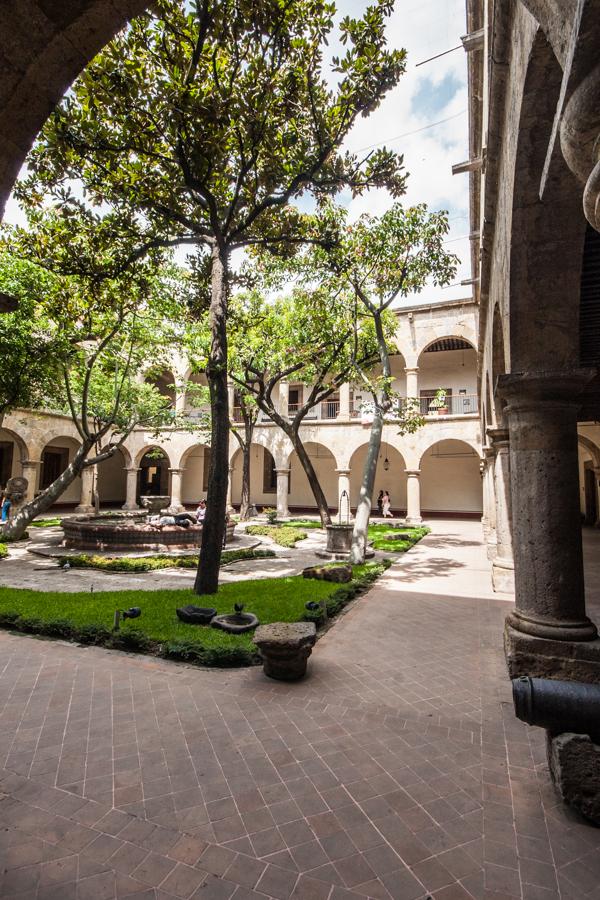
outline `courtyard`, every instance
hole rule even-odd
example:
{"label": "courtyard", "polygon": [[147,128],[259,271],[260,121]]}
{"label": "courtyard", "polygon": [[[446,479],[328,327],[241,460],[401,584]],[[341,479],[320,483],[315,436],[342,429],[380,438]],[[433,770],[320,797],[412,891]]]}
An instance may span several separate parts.
{"label": "courtyard", "polygon": [[[502,648],[503,621],[513,598],[492,592],[480,523],[439,519],[428,536],[395,563],[370,591],[354,602],[315,646],[306,681],[288,685],[266,679],[259,668],[208,670],[102,649],[0,632],[2,793],[3,897],[35,898],[261,898],[446,898],[576,898],[597,896],[600,832],[567,809],[554,793],[545,763],[544,734],[515,720]],[[586,566],[597,569],[599,532],[585,530]],[[598,597],[588,596],[589,607],[597,619]]]}

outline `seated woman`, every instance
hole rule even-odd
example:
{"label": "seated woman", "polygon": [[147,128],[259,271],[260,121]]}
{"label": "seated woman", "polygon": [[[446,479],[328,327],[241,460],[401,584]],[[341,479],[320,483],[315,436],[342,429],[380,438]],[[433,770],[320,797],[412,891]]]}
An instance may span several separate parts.
{"label": "seated woman", "polygon": [[196,522],[200,524],[205,520],[206,516],[206,504],[205,500],[200,500],[199,504],[196,511]]}

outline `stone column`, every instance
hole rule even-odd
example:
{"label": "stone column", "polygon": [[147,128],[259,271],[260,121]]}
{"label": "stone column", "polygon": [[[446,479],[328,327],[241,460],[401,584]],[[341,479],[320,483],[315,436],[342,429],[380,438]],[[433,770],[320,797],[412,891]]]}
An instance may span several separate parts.
{"label": "stone column", "polygon": [[600,467],[594,467],[594,473],[596,481],[596,502],[597,516],[596,521],[593,526],[600,529]]}
{"label": "stone column", "polygon": [[405,367],[406,381],[406,398],[419,398],[418,379],[418,374],[419,370],[418,367]]}
{"label": "stone column", "polygon": [[[351,469],[336,469],[338,476],[338,517],[345,516],[348,512],[348,518],[351,519],[350,496],[350,479]],[[342,496],[345,490],[348,496],[347,504],[342,501]]]}
{"label": "stone column", "polygon": [[[542,673],[579,680],[600,679],[600,643],[595,626],[586,615],[585,604],[578,475],[577,417],[582,391],[593,375],[593,370],[580,369],[571,371],[511,374],[499,377],[499,392],[507,401],[506,413],[510,432],[510,459],[513,512],[516,609],[507,618],[506,649],[510,673],[522,674],[526,665],[528,675]],[[580,649],[574,642],[595,642]],[[565,646],[559,642],[573,642]]]}
{"label": "stone column", "polygon": [[31,460],[27,459],[22,461],[22,476],[27,479],[28,485],[26,493],[23,501],[26,503],[34,499],[38,483],[38,472],[41,465],[41,460]]}
{"label": "stone column", "polygon": [[494,470],[495,452],[491,444],[483,447],[484,460],[483,489],[484,514],[485,522],[483,523],[484,531],[484,535],[486,542],[488,559],[492,560],[496,557],[497,553],[496,520],[496,506],[494,484]]}
{"label": "stone column", "polygon": [[82,470],[81,475],[81,485],[80,502],[75,509],[75,512],[79,514],[86,514],[93,513],[95,509],[93,498],[95,467],[89,466]]}
{"label": "stone column", "polygon": [[123,509],[132,511],[140,509],[137,503],[137,482],[139,467],[134,466],[126,468],[126,500]]}
{"label": "stone column", "polygon": [[509,438],[508,428],[489,428],[487,433],[493,452],[493,480],[495,504],[496,536],[496,550],[492,566],[492,584],[495,591],[511,593],[514,591],[514,568],[513,549]]}
{"label": "stone column", "polygon": [[227,390],[228,388],[228,409],[230,421],[234,420],[235,391],[235,386],[232,381],[228,381]]}
{"label": "stone column", "polygon": [[170,478],[170,503],[169,510],[173,512],[178,512],[184,509],[181,499],[182,477],[184,470],[183,468],[169,468]]}
{"label": "stone column", "polygon": [[407,478],[407,505],[406,524],[418,524],[422,522],[420,502],[420,470],[406,470]]}
{"label": "stone column", "polygon": [[229,464],[228,473],[228,484],[227,488],[226,509],[227,514],[233,514],[235,511],[232,501],[232,482],[233,478],[234,466]]}
{"label": "stone column", "polygon": [[279,412],[282,417],[287,418],[289,413],[289,382],[285,381],[280,381],[279,386]]}
{"label": "stone column", "polygon": [[345,422],[350,421],[350,383],[341,385],[339,395],[340,397],[338,414],[337,419]]}
{"label": "stone column", "polygon": [[277,481],[277,519],[289,516],[288,502],[289,478],[290,468],[283,468],[281,469],[276,469]]}

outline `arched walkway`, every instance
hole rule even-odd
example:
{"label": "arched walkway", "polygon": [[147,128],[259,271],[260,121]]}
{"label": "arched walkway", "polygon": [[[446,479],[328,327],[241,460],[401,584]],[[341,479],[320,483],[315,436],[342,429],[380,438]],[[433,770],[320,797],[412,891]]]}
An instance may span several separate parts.
{"label": "arched walkway", "polygon": [[129,463],[122,449],[117,449],[111,457],[96,466],[96,488],[101,506],[120,507],[125,503],[127,475],[126,468]]}
{"label": "arched walkway", "polygon": [[[73,437],[62,436],[54,438],[45,445],[41,454],[41,462],[38,487],[42,490],[48,487],[66,469],[80,445]],[[81,496],[81,476],[77,476],[57,501],[55,505],[66,505],[79,503]]]}
{"label": "arched walkway", "polygon": [[139,468],[138,477],[138,487],[137,491],[138,497],[149,495],[169,495],[169,473],[170,461],[165,451],[159,447],[150,447],[145,449],[138,463]]}
{"label": "arched walkway", "polygon": [[480,457],[474,448],[466,442],[455,440],[442,440],[434,444],[423,454],[420,464],[421,506],[424,517],[428,514],[474,514],[481,515],[483,507],[482,500],[482,484],[480,470]]}
{"label": "arched walkway", "polygon": [[[250,502],[260,506],[276,507],[277,491],[276,462],[269,449],[253,442],[250,447]],[[239,446],[231,459],[232,472],[232,502],[234,506],[239,506],[241,499],[242,478],[243,470],[243,453]]]}
{"label": "arched walkway", "polygon": [[434,408],[431,404],[440,388],[446,391],[445,405],[441,407],[441,412],[436,408],[436,414],[444,414],[445,409],[448,414],[464,415],[478,412],[477,383],[477,353],[473,344],[462,336],[451,335],[441,338],[437,338],[424,347],[418,358],[418,381],[422,415],[430,414]]}
{"label": "arched walkway", "polygon": [[174,407],[176,402],[176,380],[172,371],[168,369],[163,369],[159,371],[153,371],[146,376],[145,380],[147,384],[154,385],[160,394],[169,400],[170,404]]}
{"label": "arched walkway", "polygon": [[210,465],[210,447],[204,444],[197,444],[188,449],[182,457],[181,461],[182,477],[181,500],[184,505],[197,505],[200,499],[206,499],[208,487],[208,477]]}
{"label": "arched walkway", "polygon": [[[322,444],[314,442],[308,442],[304,445],[315,470],[328,505],[332,510],[336,510],[338,506],[338,476],[336,472],[337,464],[332,452]],[[288,498],[290,507],[316,509],[314,497],[306,476],[295,451],[290,454],[288,465],[290,471],[289,482],[290,486]]]}
{"label": "arched walkway", "polygon": [[[390,494],[393,512],[397,515],[406,511],[406,489],[407,481],[405,460],[400,452],[387,442],[382,442],[378,458],[373,499],[373,514],[377,514],[376,498],[380,490],[387,490]],[[358,502],[360,488],[367,451],[369,444],[362,444],[353,454],[350,461],[350,500],[352,509],[355,509]]]}
{"label": "arched walkway", "polygon": [[[9,478],[22,475],[22,465],[23,461],[29,458],[28,449],[22,438],[15,432],[6,428],[0,428],[0,485],[5,486]],[[29,473],[26,474],[30,477]]]}

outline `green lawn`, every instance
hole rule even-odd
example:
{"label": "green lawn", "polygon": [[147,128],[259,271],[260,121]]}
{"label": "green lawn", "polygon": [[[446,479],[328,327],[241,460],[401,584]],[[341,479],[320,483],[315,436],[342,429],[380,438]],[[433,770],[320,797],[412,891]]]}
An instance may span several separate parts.
{"label": "green lawn", "polygon": [[[375,550],[390,552],[401,553],[407,551],[431,531],[427,526],[410,527],[409,526],[396,529],[392,529],[389,524],[370,524],[368,530],[368,538]],[[390,540],[387,536],[395,530],[399,530],[410,534],[410,539],[404,541]]]}
{"label": "green lawn", "polygon": [[[262,624],[278,621],[298,621],[307,618],[305,602],[326,600],[328,610],[332,615],[382,573],[387,564],[355,566],[353,583],[341,586],[327,582],[305,579],[300,576],[236,582],[221,585],[217,595],[200,599],[189,590],[76,592],[44,592],[4,587],[0,588],[0,626],[37,634],[69,638],[85,643],[95,643],[155,653],[208,665],[246,665],[259,661],[252,643],[252,633],[231,635],[209,626],[193,626],[179,622],[175,608],[191,603],[215,607],[219,613],[233,612],[234,603],[243,603],[246,611],[255,613]],[[142,610],[141,618],[122,621],[121,630],[116,635],[111,631],[115,609],[126,609],[138,605]]]}
{"label": "green lawn", "polygon": [[279,525],[251,525],[246,527],[246,534],[258,536],[268,536],[281,546],[288,548],[293,548],[298,541],[305,539],[307,535],[305,531],[293,525],[283,524]]}

